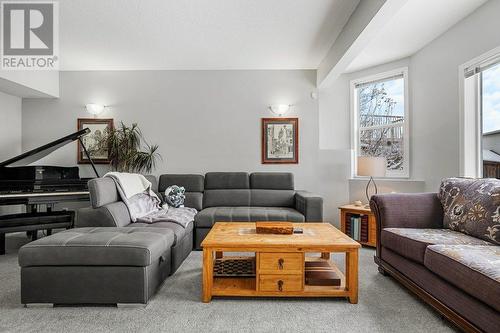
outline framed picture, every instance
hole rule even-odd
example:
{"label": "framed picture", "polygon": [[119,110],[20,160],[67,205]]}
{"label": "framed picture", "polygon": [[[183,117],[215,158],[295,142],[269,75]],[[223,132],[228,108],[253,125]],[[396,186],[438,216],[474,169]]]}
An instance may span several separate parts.
{"label": "framed picture", "polygon": [[[82,138],[84,144],[92,159],[95,164],[110,164],[107,145],[104,139],[113,127],[113,119],[101,119],[89,118],[91,119],[78,118],[78,130],[86,128],[90,128],[90,133]],[[89,164],[90,162],[84,152],[80,142],[78,142],[78,164]]]}
{"label": "framed picture", "polygon": [[298,164],[298,147],[299,143],[298,138],[298,118],[262,118],[262,164]]}

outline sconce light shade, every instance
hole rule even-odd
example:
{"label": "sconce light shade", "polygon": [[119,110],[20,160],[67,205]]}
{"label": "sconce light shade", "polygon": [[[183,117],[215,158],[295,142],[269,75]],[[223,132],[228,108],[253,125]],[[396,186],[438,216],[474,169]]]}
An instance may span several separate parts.
{"label": "sconce light shade", "polygon": [[94,104],[86,104],[85,107],[86,109],[90,114],[97,115],[103,112],[105,108],[105,106],[104,105]]}
{"label": "sconce light shade", "polygon": [[281,104],[277,105],[273,105],[269,106],[269,108],[271,111],[273,113],[279,116],[281,116],[288,112],[291,106],[291,105],[284,104]]}

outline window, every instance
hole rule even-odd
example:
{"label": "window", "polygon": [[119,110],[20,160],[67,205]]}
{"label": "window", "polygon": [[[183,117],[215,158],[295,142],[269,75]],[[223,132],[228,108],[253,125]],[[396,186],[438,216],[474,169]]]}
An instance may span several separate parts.
{"label": "window", "polygon": [[482,161],[483,177],[500,178],[500,62],[483,71],[481,77],[481,107],[482,129]]}
{"label": "window", "polygon": [[462,78],[461,83],[463,94],[461,102],[462,112],[461,117],[462,123],[461,130],[461,175],[465,176],[476,177],[500,178],[500,55],[497,49],[460,67]]}
{"label": "window", "polygon": [[364,156],[385,157],[387,162],[386,169],[386,177],[409,177],[409,154],[407,88],[407,70],[406,68],[351,82],[351,89],[353,112],[353,145],[355,156],[353,163],[353,175],[356,176],[356,162],[358,156]]}

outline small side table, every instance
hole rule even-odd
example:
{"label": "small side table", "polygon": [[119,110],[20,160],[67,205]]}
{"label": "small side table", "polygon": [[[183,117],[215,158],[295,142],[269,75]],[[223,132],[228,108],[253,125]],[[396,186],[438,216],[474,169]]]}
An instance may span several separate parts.
{"label": "small side table", "polygon": [[[376,222],[374,214],[371,212],[370,208],[362,206],[357,206],[351,204],[347,205],[339,206],[340,213],[341,231],[354,239],[354,235],[353,234],[358,227],[359,229],[359,240],[356,239],[359,243],[366,246],[375,247],[377,242]],[[359,222],[353,222],[353,219],[359,218]],[[354,227],[354,223],[358,223],[357,228]]]}

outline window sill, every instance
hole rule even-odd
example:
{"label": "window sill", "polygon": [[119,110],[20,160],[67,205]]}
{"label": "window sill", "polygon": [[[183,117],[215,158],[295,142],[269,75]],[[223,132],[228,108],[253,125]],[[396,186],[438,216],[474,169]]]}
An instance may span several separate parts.
{"label": "window sill", "polygon": [[[403,178],[393,178],[386,177],[382,178],[374,178],[375,181],[386,182],[397,182],[416,183],[425,183],[425,181],[423,180],[418,180],[407,178],[401,177]],[[364,182],[368,181],[370,177],[352,177],[347,180],[349,181],[360,181]]]}

